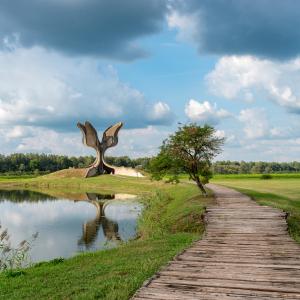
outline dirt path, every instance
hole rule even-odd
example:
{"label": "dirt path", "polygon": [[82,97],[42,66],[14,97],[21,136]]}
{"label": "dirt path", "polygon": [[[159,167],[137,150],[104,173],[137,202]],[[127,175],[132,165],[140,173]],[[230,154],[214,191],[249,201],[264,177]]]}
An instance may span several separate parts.
{"label": "dirt path", "polygon": [[162,299],[182,300],[203,299],[207,300],[214,299],[230,300],[265,299],[300,299],[300,246],[288,236],[285,212],[270,207],[260,206],[248,197],[231,189],[214,185],[208,185],[216,194],[217,204],[207,209],[207,228],[205,237],[196,243],[173,260],[138,291],[133,299],[139,300],[146,299]]}

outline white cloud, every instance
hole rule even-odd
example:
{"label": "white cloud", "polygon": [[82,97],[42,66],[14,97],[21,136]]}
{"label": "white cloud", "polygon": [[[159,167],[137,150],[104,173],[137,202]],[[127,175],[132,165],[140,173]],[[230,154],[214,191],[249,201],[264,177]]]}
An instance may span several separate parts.
{"label": "white cloud", "polygon": [[18,143],[13,151],[22,152],[27,152],[49,153],[67,155],[73,154],[78,155],[85,155],[94,154],[92,150],[82,145],[81,140],[81,135],[79,131],[74,133],[62,132],[58,132],[54,130],[40,127],[27,127],[26,129],[30,131],[30,135],[22,137],[18,139]]}
{"label": "white cloud", "polygon": [[185,15],[187,14],[182,14],[178,11],[173,9],[172,8],[167,16],[167,20],[168,26],[170,29],[174,29],[178,30],[178,32],[177,36],[178,40],[193,43],[196,35],[201,27],[202,26],[198,26],[200,20],[198,19],[197,18],[197,14],[193,14]]}
{"label": "white cloud", "polygon": [[290,130],[289,128],[283,128],[275,127],[270,129],[270,133],[271,137],[278,138],[285,138],[285,137],[287,138],[291,135]]}
{"label": "white cloud", "polygon": [[169,106],[161,100],[155,103],[147,102],[143,94],[120,80],[116,71],[112,66],[101,67],[96,60],[87,58],[79,59],[68,57],[40,48],[24,49],[10,42],[4,51],[0,51],[0,127],[1,153],[22,152],[34,152],[73,155],[83,155],[94,154],[93,150],[82,145],[80,132],[76,126],[77,121],[90,120],[98,130],[102,130],[116,121],[122,121],[126,124],[119,134],[119,145],[111,152],[115,155],[143,156],[154,155],[167,133],[162,129],[158,130],[154,125],[171,124],[174,116]]}
{"label": "white cloud", "polygon": [[269,126],[264,110],[260,109],[245,109],[240,112],[238,119],[245,124],[244,131],[246,135],[247,138],[252,139],[261,138],[266,137],[269,133]]}
{"label": "white cloud", "polygon": [[210,102],[206,101],[200,102],[196,100],[192,99],[190,99],[186,105],[185,108],[185,113],[188,118],[192,121],[195,122],[199,122],[213,124],[213,125],[218,123],[220,119],[222,119],[230,116],[229,112],[223,109],[218,109],[216,104],[212,105]]}
{"label": "white cloud", "polygon": [[251,145],[249,142],[243,141],[236,147],[229,147],[225,144],[225,150],[218,159],[222,160],[233,160],[258,161],[276,161],[280,162],[299,161],[300,159],[300,147],[299,142],[297,145],[297,139],[284,139],[284,143],[282,139],[259,139],[254,142],[251,139]]}
{"label": "white cloud", "polygon": [[248,101],[252,101],[256,98],[264,97],[269,99],[292,112],[300,113],[300,88],[299,84],[300,78],[300,58],[285,62],[280,62],[257,58],[252,56],[225,56],[220,59],[216,65],[214,70],[208,74],[206,78],[209,88],[215,94],[230,99],[239,99]]}
{"label": "white cloud", "polygon": [[220,138],[225,138],[225,143],[226,147],[232,148],[230,147],[236,147],[239,142],[236,138],[236,136],[230,131],[232,130],[226,130],[217,129],[215,132],[215,137]]}
{"label": "white cloud", "polygon": [[[122,82],[118,77],[117,72],[110,66],[101,70],[96,60],[87,58],[82,59],[68,58],[59,54],[39,48],[26,49],[18,47],[12,50],[0,52],[0,125],[5,126],[43,126],[48,128],[64,130],[76,130],[76,121],[90,120],[97,126],[105,127],[116,121],[124,121],[129,128],[138,128],[153,124],[170,124],[173,120],[173,115],[168,105],[163,102],[151,103],[146,101],[144,95],[139,91]],[[149,111],[153,113],[149,115]]]}
{"label": "white cloud", "polygon": [[224,130],[216,130],[215,135],[216,137],[221,138],[225,138],[226,135]]}
{"label": "white cloud", "polygon": [[291,120],[289,124],[273,126],[270,123],[267,115],[265,109],[261,108],[248,108],[241,110],[237,118],[237,119],[244,124],[243,130],[246,135],[241,138],[245,142],[244,138],[248,139],[273,140],[288,140],[292,138],[296,138],[299,136],[299,132],[298,128],[299,124]]}
{"label": "white cloud", "polygon": [[5,133],[6,138],[11,139],[19,138],[24,137],[27,133],[28,135],[28,128],[21,126],[15,126],[10,130],[6,131],[6,135]]}
{"label": "white cloud", "polygon": [[117,147],[112,148],[108,150],[107,155],[117,155],[115,156],[127,155],[133,157],[143,157],[147,156],[149,157],[154,155],[158,152],[163,140],[167,138],[167,136],[172,132],[162,127],[149,126],[145,128],[135,129],[122,129],[119,134],[119,143]]}
{"label": "white cloud", "polygon": [[170,116],[172,116],[171,110],[168,104],[162,102],[158,102],[154,104],[148,115],[149,120],[150,120],[153,122],[161,120],[170,118]]}
{"label": "white cloud", "polygon": [[[67,155],[95,155],[94,150],[82,144],[82,140],[80,131],[70,132],[58,132],[52,129],[48,129],[43,127],[25,126],[18,126],[18,128],[11,131],[3,129],[0,129],[1,153],[22,152],[28,153],[33,152],[54,154]],[[148,126],[145,128],[130,129],[122,128],[119,134],[119,141],[117,146],[108,150],[106,155],[122,156],[126,155],[132,157],[152,156],[156,154],[162,142],[171,133],[163,127]],[[102,136],[102,131],[99,131],[97,135]]]}

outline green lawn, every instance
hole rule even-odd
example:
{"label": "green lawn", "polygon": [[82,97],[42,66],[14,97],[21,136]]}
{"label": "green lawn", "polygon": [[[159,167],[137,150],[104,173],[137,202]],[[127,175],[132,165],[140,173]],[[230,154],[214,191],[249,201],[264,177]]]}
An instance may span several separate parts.
{"label": "green lawn", "polygon": [[96,178],[84,179],[74,178],[70,179],[46,176],[38,178],[17,180],[13,178],[0,181],[0,188],[23,188],[47,192],[52,195],[58,195],[86,192],[120,192],[137,194],[141,195],[146,208],[139,222],[139,229],[140,239],[124,244],[119,248],[80,255],[63,261],[59,260],[46,263],[42,263],[24,270],[24,274],[17,276],[19,273],[4,273],[0,275],[0,299],[7,299],[110,299],[128,299],[142,284],[148,278],[155,273],[158,269],[195,240],[200,238],[204,228],[201,217],[204,212],[206,205],[213,201],[212,197],[202,198],[196,186],[186,183],[181,183],[177,185],[167,184],[163,182],[153,182],[147,179],[116,176],[101,176]]}
{"label": "green lawn", "polygon": [[8,181],[13,180],[18,180],[29,179],[37,177],[38,176],[32,175],[19,175],[21,176],[15,175],[0,175],[0,182]]}
{"label": "green lawn", "polygon": [[232,176],[217,176],[211,181],[214,183],[234,188],[248,195],[257,201],[259,204],[271,206],[281,209],[289,213],[288,221],[289,231],[292,237],[300,243],[300,178],[299,174],[283,174],[273,175],[272,173],[272,179],[264,180],[260,179],[260,176],[252,175],[254,176],[240,176],[236,175]]}

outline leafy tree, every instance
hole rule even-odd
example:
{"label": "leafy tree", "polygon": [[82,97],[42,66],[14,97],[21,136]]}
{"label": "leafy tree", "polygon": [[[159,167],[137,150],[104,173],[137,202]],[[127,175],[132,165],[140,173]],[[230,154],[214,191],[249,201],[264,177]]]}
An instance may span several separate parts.
{"label": "leafy tree", "polygon": [[197,185],[203,194],[206,195],[206,191],[203,184],[207,183],[209,179],[212,175],[211,170],[211,160],[219,153],[224,142],[224,138],[220,138],[215,135],[215,129],[209,125],[199,126],[194,123],[180,126],[177,131],[166,139],[160,149],[160,153],[150,162],[150,170],[154,177],[160,178],[169,172],[175,176],[182,171],[189,174],[190,178],[195,181]]}
{"label": "leafy tree", "polygon": [[35,170],[39,168],[39,163],[38,159],[32,159],[31,161],[30,159],[29,166],[30,170]]}
{"label": "leafy tree", "polygon": [[20,172],[24,172],[26,169],[25,165],[22,163],[19,165],[19,170]]}
{"label": "leafy tree", "polygon": [[[171,182],[176,181],[178,180],[178,176],[180,172],[178,166],[174,160],[169,154],[164,145],[163,145],[160,152],[157,156],[150,160],[149,166],[148,167],[148,171],[150,171],[152,179],[159,180],[161,180],[166,174],[170,175],[171,173],[171,176],[169,180]],[[181,172],[184,172],[183,168]]]}

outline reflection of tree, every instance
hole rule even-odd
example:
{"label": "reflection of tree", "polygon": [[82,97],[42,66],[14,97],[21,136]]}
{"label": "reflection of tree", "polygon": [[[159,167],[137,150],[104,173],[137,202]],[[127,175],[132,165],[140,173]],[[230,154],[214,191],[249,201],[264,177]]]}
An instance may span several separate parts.
{"label": "reflection of tree", "polygon": [[115,199],[115,195],[113,194],[102,194],[90,193],[86,193],[87,199],[91,201],[94,200],[110,200]]}
{"label": "reflection of tree", "polygon": [[121,239],[118,232],[118,224],[110,220],[105,217],[105,207],[108,201],[104,201],[107,200],[114,199],[114,195],[89,194],[86,194],[89,200],[85,200],[92,204],[96,207],[97,211],[96,217],[94,219],[87,222],[83,225],[83,232],[82,236],[78,242],[79,245],[83,245],[90,247],[95,241],[98,234],[99,229],[102,225],[103,232],[105,237],[106,237],[107,241],[120,241]]}
{"label": "reflection of tree", "polygon": [[0,190],[0,202],[3,201],[7,200],[7,199],[12,202],[20,202],[29,201],[31,202],[49,200],[55,200],[56,198],[46,194],[29,190]]}

